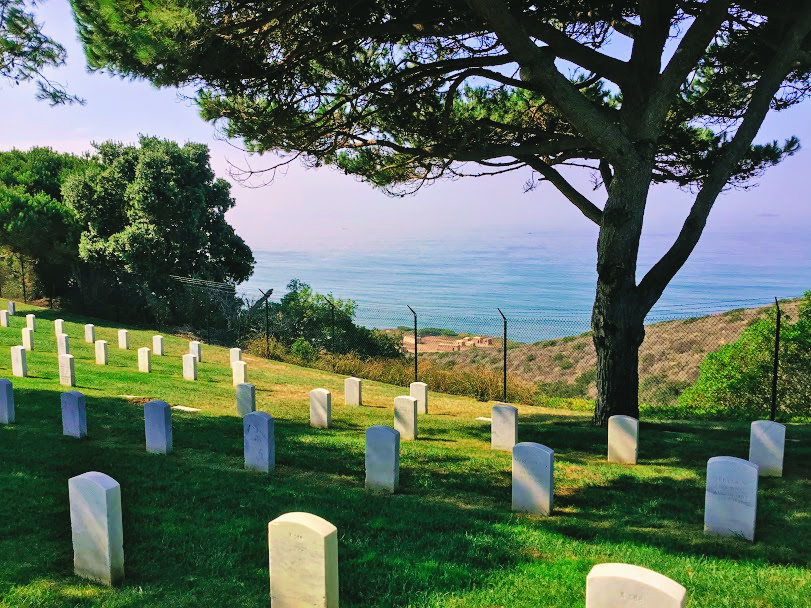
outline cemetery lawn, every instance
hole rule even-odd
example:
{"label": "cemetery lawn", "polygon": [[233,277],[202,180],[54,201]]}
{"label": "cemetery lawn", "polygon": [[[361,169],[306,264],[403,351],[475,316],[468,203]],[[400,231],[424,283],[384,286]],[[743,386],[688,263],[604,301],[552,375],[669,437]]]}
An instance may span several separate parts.
{"label": "cemetery lawn", "polygon": [[[499,608],[583,608],[587,572],[598,562],[624,562],[654,569],[687,587],[690,608],[811,607],[811,425],[788,424],[784,478],[761,478],[755,543],[703,534],[705,461],[718,454],[748,458],[748,423],[642,421],[638,467],[606,464],[606,430],[591,428],[588,413],[519,406],[519,440],[539,442],[555,450],[555,511],[549,518],[510,513],[510,453],[489,450],[489,422],[491,403],[430,393],[429,413],[419,418],[419,440],[401,442],[400,492],[390,496],[371,495],[364,490],[364,432],[369,425],[393,425],[393,399],[408,389],[364,380],[362,408],[343,405],[343,376],[248,357],[248,381],[256,385],[258,410],[272,414],[276,422],[276,471],[270,476],[243,470],[242,421],[237,415],[227,349],[204,345],[197,382],[183,382],[181,357],[188,349],[188,340],[166,335],[164,357],[153,357],[151,375],[137,372],[137,348],[150,345],[153,332],[130,330],[130,351],[117,349],[116,327],[97,321],[96,338],[109,341],[109,366],[95,366],[93,346],[83,342],[83,318],[21,305],[9,328],[0,328],[0,374],[15,384],[16,425],[0,426],[0,607],[254,608],[269,605],[267,523],[285,512],[308,511],[338,526],[341,608],[389,606]],[[92,470],[108,474],[121,484],[126,581],[113,590],[73,577],[67,479]],[[64,317],[76,363],[77,388],[87,396],[88,439],[78,440],[61,436],[60,393],[68,389],[59,385],[53,321]],[[156,398],[200,412],[173,410],[174,452],[167,457],[144,452],[143,402]],[[19,344],[26,311],[37,313],[36,349],[28,354],[29,378],[11,376],[10,347]],[[318,386],[332,391],[333,429],[310,429],[308,392]]]}

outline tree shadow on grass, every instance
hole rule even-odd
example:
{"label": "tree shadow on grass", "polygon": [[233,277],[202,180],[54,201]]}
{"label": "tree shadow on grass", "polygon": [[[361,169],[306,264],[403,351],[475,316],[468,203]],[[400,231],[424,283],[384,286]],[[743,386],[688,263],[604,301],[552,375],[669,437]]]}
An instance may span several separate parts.
{"label": "tree shadow on grass", "polygon": [[760,560],[774,564],[806,567],[811,559],[811,547],[795,540],[811,536],[811,521],[804,506],[811,497],[811,488],[802,480],[760,479],[754,544],[741,539],[704,534],[703,529],[705,486],[704,478],[680,479],[669,476],[642,479],[628,475],[623,475],[606,483],[579,488],[556,497],[556,508],[569,516],[550,520],[550,528],[572,538],[597,542],[645,544],[675,554],[743,560]]}

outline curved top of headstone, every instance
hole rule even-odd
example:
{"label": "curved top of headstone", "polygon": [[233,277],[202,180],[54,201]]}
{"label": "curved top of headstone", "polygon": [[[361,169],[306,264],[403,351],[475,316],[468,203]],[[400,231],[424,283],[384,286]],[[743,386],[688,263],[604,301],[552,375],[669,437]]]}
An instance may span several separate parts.
{"label": "curved top of headstone", "polygon": [[427,384],[423,382],[413,382],[409,385],[412,386],[426,386],[427,388]]}
{"label": "curved top of headstone", "polygon": [[493,404],[493,409],[499,408],[500,409],[507,409],[517,411],[517,408],[508,404],[498,403],[494,405]]}
{"label": "curved top of headstone", "polygon": [[418,399],[409,395],[403,395],[395,397],[395,403],[399,401],[406,400],[407,403],[415,403],[419,400]]}
{"label": "curved top of headstone", "polygon": [[144,406],[145,411],[147,408],[152,409],[161,409],[159,410],[170,408],[169,404],[167,402],[160,400],[154,400],[147,402]]}
{"label": "curved top of headstone", "polygon": [[362,379],[355,377],[349,377],[345,379],[348,380],[352,380],[359,381]]}
{"label": "curved top of headstone", "polygon": [[331,392],[326,389],[322,388],[317,388],[310,391],[310,395],[315,395],[313,394],[320,395],[325,395],[330,393]]}
{"label": "curved top of headstone", "polygon": [[120,484],[111,477],[102,473],[94,471],[90,471],[69,479],[69,483],[73,483],[94,484],[105,490],[110,490],[120,486]]}
{"label": "curved top of headstone", "polygon": [[64,402],[65,397],[66,398],[84,399],[84,394],[79,391],[68,391],[62,393],[61,398]]}
{"label": "curved top of headstone", "polygon": [[766,420],[758,420],[751,423],[751,428],[766,428],[781,429],[785,430],[785,425],[779,423],[774,421]]}
{"label": "curved top of headstone", "polygon": [[638,425],[639,421],[638,419],[631,416],[623,415],[615,415],[610,417],[609,417],[608,421],[610,424],[612,420],[616,422],[628,422],[632,421]]}
{"label": "curved top of headstone", "polygon": [[737,457],[725,456],[718,456],[708,459],[708,468],[712,465],[718,465],[727,464],[746,469],[754,469],[756,473],[758,469],[758,465],[746,460]]}
{"label": "curved top of headstone", "polygon": [[544,453],[548,455],[554,455],[554,451],[550,448],[544,445],[534,442],[521,442],[513,445],[513,454],[517,451],[539,451]]}
{"label": "curved top of headstone", "polygon": [[256,419],[258,418],[270,420],[273,418],[269,413],[258,411],[254,411],[249,413],[244,416],[244,419]]}
{"label": "curved top of headstone", "polygon": [[366,428],[366,434],[367,438],[371,435],[387,435],[392,437],[399,436],[400,432],[388,426],[382,425],[377,425]]}
{"label": "curved top of headstone", "polygon": [[3,378],[1,379],[0,380],[0,384],[7,385],[5,384],[12,385],[12,382],[7,379]]}
{"label": "curved top of headstone", "polygon": [[683,586],[669,578],[657,572],[635,565],[619,563],[604,563],[593,566],[587,577],[587,585],[598,583],[598,579],[622,579],[629,580],[648,589],[652,596],[642,598],[642,601],[648,600],[642,606],[684,606],[686,602],[687,591]]}
{"label": "curved top of headstone", "polygon": [[309,529],[323,538],[333,533],[337,534],[337,528],[333,524],[314,514],[302,512],[291,512],[280,516],[269,523],[269,527],[280,525],[294,525]]}

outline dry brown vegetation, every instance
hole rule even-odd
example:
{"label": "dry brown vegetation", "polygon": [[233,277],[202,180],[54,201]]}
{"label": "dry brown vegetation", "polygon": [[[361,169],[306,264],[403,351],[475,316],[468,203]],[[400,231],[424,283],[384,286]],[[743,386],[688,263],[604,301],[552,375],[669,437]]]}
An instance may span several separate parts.
{"label": "dry brown vegetation", "polygon": [[[734,342],[745,328],[766,315],[770,307],[752,309],[738,309],[712,315],[657,323],[646,326],[646,337],[639,354],[640,394],[642,401],[647,399],[659,402],[672,402],[685,387],[696,381],[701,363],[707,354],[730,342]],[[590,333],[513,347],[508,350],[508,373],[517,380],[546,384],[548,394],[596,398],[595,372],[596,366],[596,354]],[[495,348],[477,349],[448,353],[426,353],[425,358],[454,368],[476,366],[500,369],[502,365],[501,340]],[[780,304],[784,314],[795,317],[800,300],[792,300]]]}

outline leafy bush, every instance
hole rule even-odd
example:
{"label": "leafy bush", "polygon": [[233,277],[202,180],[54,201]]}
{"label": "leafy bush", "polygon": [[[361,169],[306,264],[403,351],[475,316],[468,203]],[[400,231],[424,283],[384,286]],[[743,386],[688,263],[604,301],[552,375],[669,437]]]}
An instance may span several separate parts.
{"label": "leafy bush", "polygon": [[[354,353],[362,357],[402,358],[402,333],[398,331],[390,332],[362,327],[354,324],[355,304],[351,299],[343,300],[322,296],[305,283],[293,278],[287,286],[288,291],[278,303],[269,303],[270,334],[273,340],[285,350],[292,352],[293,346],[300,340],[307,342],[315,353],[326,351],[336,354]],[[263,344],[265,329],[265,317],[261,308],[252,318],[246,319],[243,328],[243,343],[252,344],[254,349],[267,350],[267,346]]]}
{"label": "leafy bush", "polygon": [[[753,418],[767,417],[770,411],[775,327],[775,312],[771,310],[767,317],[746,328],[736,342],[724,346],[715,352],[708,354],[701,366],[699,376],[695,384],[684,391],[679,398],[679,404],[696,413],[715,413],[720,417]],[[798,310],[798,319],[794,322],[785,314],[781,320],[780,355],[778,378],[778,415],[784,420],[808,418],[811,414],[811,290],[805,294]]]}
{"label": "leafy bush", "polygon": [[295,340],[290,349],[292,355],[306,362],[312,361],[315,357],[316,353],[315,349],[308,341],[303,338],[299,338]]}

